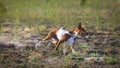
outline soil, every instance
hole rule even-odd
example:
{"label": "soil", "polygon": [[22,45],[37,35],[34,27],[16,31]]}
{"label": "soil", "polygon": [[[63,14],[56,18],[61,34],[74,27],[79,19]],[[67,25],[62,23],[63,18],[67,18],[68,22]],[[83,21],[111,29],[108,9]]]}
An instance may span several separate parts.
{"label": "soil", "polygon": [[[0,36],[0,68],[50,68],[67,68],[81,68],[88,67],[93,68],[91,67],[98,68],[119,68],[120,66],[120,58],[119,60],[120,52],[120,35],[119,31],[117,32],[109,32],[108,30],[108,33],[100,32],[102,33],[89,32],[89,34],[87,38],[83,38],[81,37],[76,40],[75,48],[77,52],[76,54],[72,54],[71,49],[70,51],[69,45],[65,44],[65,43],[61,45],[66,45],[66,54],[63,54],[63,50],[64,50],[60,45],[60,47],[58,51],[54,52],[53,49],[54,46],[47,47],[47,46],[49,43],[49,41],[45,42],[42,42],[36,39],[41,38],[42,38],[46,35],[41,35],[37,33],[35,33],[33,29],[27,28],[20,28],[18,29],[19,33],[14,34],[14,28],[13,28],[6,26],[2,32]],[[115,58],[115,61],[106,62],[104,59],[105,58],[112,58],[110,57]],[[46,33],[49,31],[42,31]],[[36,46],[38,46],[37,48],[36,50]]]}

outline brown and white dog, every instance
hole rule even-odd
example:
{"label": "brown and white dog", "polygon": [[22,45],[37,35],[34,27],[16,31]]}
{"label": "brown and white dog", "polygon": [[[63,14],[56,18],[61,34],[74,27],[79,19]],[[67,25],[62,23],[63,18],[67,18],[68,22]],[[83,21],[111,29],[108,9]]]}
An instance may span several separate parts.
{"label": "brown and white dog", "polygon": [[56,51],[61,43],[66,42],[70,45],[70,47],[73,53],[76,53],[74,48],[73,48],[75,41],[75,40],[79,35],[84,36],[87,34],[86,30],[81,26],[81,23],[79,23],[77,28],[74,30],[70,31],[63,29],[63,27],[51,30],[46,37],[41,40],[45,41],[50,39],[54,40],[50,42],[52,42],[56,41],[56,48],[55,46],[54,51]]}

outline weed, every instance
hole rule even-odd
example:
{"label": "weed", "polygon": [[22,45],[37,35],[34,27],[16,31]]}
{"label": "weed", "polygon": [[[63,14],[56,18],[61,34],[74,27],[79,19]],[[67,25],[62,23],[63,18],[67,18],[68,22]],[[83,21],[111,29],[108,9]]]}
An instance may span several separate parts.
{"label": "weed", "polygon": [[1,23],[0,25],[0,35],[2,32],[2,27],[3,27]]}
{"label": "weed", "polygon": [[2,0],[0,2],[0,17],[2,18],[3,17],[4,18],[7,11],[5,6]]}
{"label": "weed", "polygon": [[36,26],[37,28],[37,33],[41,34],[41,32],[46,30],[48,28],[46,26],[42,25],[40,26]]}
{"label": "weed", "polygon": [[117,63],[118,61],[114,58],[104,58],[104,62],[108,64],[112,64],[112,65]]}
{"label": "weed", "polygon": [[30,63],[39,62],[41,58],[40,57],[39,55],[35,55],[33,56],[29,56],[29,61]]}
{"label": "weed", "polygon": [[81,5],[83,8],[86,3],[86,0],[81,0]]}
{"label": "weed", "polygon": [[28,65],[24,63],[22,63],[18,65],[18,68],[28,68]]}
{"label": "weed", "polygon": [[70,60],[74,61],[79,62],[83,60],[83,55],[77,54],[70,54],[66,56],[65,59],[66,60]]}

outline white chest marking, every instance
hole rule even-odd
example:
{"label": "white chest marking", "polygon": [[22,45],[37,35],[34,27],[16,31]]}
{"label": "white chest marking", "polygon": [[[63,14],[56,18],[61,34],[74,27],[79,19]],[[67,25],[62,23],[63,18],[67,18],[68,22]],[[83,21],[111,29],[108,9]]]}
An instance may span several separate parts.
{"label": "white chest marking", "polygon": [[[64,34],[70,34],[69,31],[63,29],[63,27],[62,27],[58,30],[57,35],[58,40],[60,40]],[[75,41],[75,37],[76,38],[78,34],[76,33],[72,35],[71,36],[67,41],[66,40],[67,44],[68,44],[72,45]]]}
{"label": "white chest marking", "polygon": [[64,34],[70,34],[69,31],[63,29],[63,27],[62,27],[58,30],[57,34],[57,38],[60,40]]}

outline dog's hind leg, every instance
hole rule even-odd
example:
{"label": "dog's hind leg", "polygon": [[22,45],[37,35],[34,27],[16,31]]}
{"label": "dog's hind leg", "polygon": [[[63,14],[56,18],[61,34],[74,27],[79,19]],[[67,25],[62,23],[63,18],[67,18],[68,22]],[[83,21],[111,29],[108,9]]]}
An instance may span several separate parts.
{"label": "dog's hind leg", "polygon": [[58,48],[61,43],[68,40],[70,37],[70,35],[68,34],[64,34],[62,37],[57,43],[56,48],[55,46],[54,51],[57,51]]}
{"label": "dog's hind leg", "polygon": [[52,38],[56,35],[56,29],[54,29],[50,31],[46,37],[41,40],[45,41],[48,40]]}

